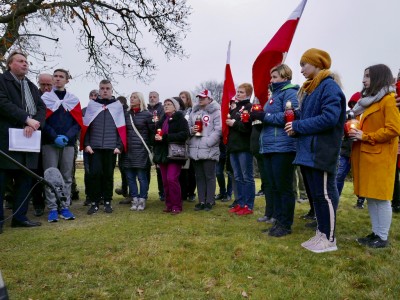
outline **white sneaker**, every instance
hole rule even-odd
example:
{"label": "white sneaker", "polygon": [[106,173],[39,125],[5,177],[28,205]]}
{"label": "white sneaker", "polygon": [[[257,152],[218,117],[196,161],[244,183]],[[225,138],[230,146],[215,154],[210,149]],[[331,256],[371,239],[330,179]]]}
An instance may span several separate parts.
{"label": "white sneaker", "polygon": [[316,235],[312,237],[308,240],[307,241],[302,243],[301,246],[305,248],[306,248],[311,245],[314,244],[317,239],[319,239],[319,238],[322,233],[318,230],[316,230]]}
{"label": "white sneaker", "polygon": [[139,211],[143,211],[145,209],[145,205],[146,199],[142,198],[140,198],[138,199],[138,203],[137,210]]}
{"label": "white sneaker", "polygon": [[134,197],[132,200],[132,205],[130,209],[130,210],[135,211],[138,209],[138,198]]}
{"label": "white sneaker", "polygon": [[320,234],[319,237],[314,239],[314,242],[305,247],[303,247],[315,253],[322,253],[326,252],[335,251],[338,249],[336,245],[336,239],[332,242],[327,239],[325,234]]}

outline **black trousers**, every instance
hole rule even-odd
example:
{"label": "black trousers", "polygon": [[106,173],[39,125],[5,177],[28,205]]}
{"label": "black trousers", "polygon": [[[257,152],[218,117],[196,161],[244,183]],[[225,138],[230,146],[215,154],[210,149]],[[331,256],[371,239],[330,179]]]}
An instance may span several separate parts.
{"label": "black trousers", "polygon": [[89,168],[88,185],[87,189],[90,200],[93,202],[99,203],[102,196],[103,196],[105,202],[111,202],[113,194],[114,178],[114,171],[116,163],[116,156],[113,149],[93,149],[94,153],[89,155]]}

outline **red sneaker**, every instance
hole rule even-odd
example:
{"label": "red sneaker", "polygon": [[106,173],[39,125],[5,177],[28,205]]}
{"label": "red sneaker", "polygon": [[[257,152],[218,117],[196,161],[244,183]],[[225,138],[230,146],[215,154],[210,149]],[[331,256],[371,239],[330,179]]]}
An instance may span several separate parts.
{"label": "red sneaker", "polygon": [[237,204],[237,205],[229,210],[230,213],[235,213],[241,210],[243,208],[241,206]]}
{"label": "red sneaker", "polygon": [[242,209],[236,212],[237,215],[246,215],[253,214],[253,210],[249,209],[247,205],[245,205]]}

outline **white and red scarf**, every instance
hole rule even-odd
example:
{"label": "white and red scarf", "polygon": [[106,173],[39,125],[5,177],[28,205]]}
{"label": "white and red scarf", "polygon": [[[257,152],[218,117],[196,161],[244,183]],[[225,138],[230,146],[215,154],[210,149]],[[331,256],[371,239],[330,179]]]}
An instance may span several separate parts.
{"label": "white and red scarf", "polygon": [[93,120],[97,117],[100,112],[104,110],[108,110],[112,117],[117,128],[117,130],[123,144],[125,152],[127,148],[126,129],[125,117],[122,104],[118,101],[105,105],[99,103],[95,101],[90,101],[86,109],[85,115],[83,119],[83,125],[81,135],[81,140],[80,147],[83,151],[84,143],[84,139],[88,128]]}
{"label": "white and red scarf", "polygon": [[67,91],[64,99],[60,100],[53,90],[45,93],[41,97],[44,102],[46,106],[46,119],[49,117],[62,105],[65,110],[68,111],[80,126],[82,129],[83,123],[81,106],[79,100],[76,96],[72,94]]}

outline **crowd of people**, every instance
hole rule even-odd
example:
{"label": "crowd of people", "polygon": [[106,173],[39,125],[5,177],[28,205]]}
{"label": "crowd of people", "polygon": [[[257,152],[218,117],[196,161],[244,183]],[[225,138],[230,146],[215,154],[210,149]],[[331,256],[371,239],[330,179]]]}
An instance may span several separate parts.
{"label": "crowd of people", "polygon": [[[193,101],[190,93],[184,90],[176,97],[168,97],[162,103],[156,90],[149,93],[148,105],[142,92],[133,92],[128,100],[122,96],[115,98],[112,83],[106,79],[100,81],[98,89],[90,90],[88,106],[82,109],[78,98],[65,88],[71,78],[67,70],[57,69],[51,74],[39,74],[38,79],[39,89],[27,78],[28,66],[26,54],[17,51],[10,54],[7,60],[7,71],[0,75],[0,148],[5,155],[0,156],[0,233],[3,233],[4,215],[3,200],[12,195],[12,227],[36,227],[42,224],[27,218],[29,198],[33,203],[36,216],[42,216],[46,205],[48,210],[47,222],[53,223],[61,219],[74,220],[70,207],[73,192],[77,145],[83,150],[85,195],[84,205],[88,206],[87,215],[97,214],[102,204],[105,213],[113,213],[114,172],[117,161],[123,185],[114,190],[125,198],[119,204],[129,204],[132,211],[144,211],[147,205],[152,166],[155,165],[159,199],[165,203],[164,212],[176,215],[182,213],[183,201],[195,202],[194,211],[212,211],[216,200],[231,201],[229,213],[244,216],[253,214],[256,191],[253,166],[256,159],[263,187],[257,194],[265,196],[265,214],[256,221],[273,224],[263,232],[277,238],[291,234],[296,200],[300,202],[308,201],[311,209],[303,218],[312,220],[310,227],[315,227],[316,234],[302,244],[304,248],[315,253],[337,251],[336,226],[336,212],[346,176],[352,168],[356,207],[363,208],[366,199],[373,232],[356,240],[359,244],[374,248],[386,248],[393,213],[400,210],[400,196],[398,179],[400,116],[396,103],[393,74],[387,66],[381,64],[368,67],[364,70],[363,89],[352,96],[347,103],[336,75],[330,71],[331,59],[327,51],[311,48],[303,54],[300,61],[301,71],[306,80],[301,87],[292,83],[292,71],[288,65],[281,64],[271,69],[270,94],[262,109],[255,109],[251,99],[254,90],[250,82],[238,85],[235,97],[230,101],[229,115],[221,117],[221,107],[208,89],[196,94],[197,101]],[[63,196],[61,201],[51,188],[34,185],[31,177],[6,155],[41,176],[52,167],[58,169],[63,179]],[[35,131],[41,130],[41,152],[11,151],[8,145],[10,128],[20,128],[28,141]],[[222,119],[229,129],[226,145],[222,137]],[[355,119],[359,123],[346,131],[345,119]],[[297,184],[304,189],[297,198]]]}

